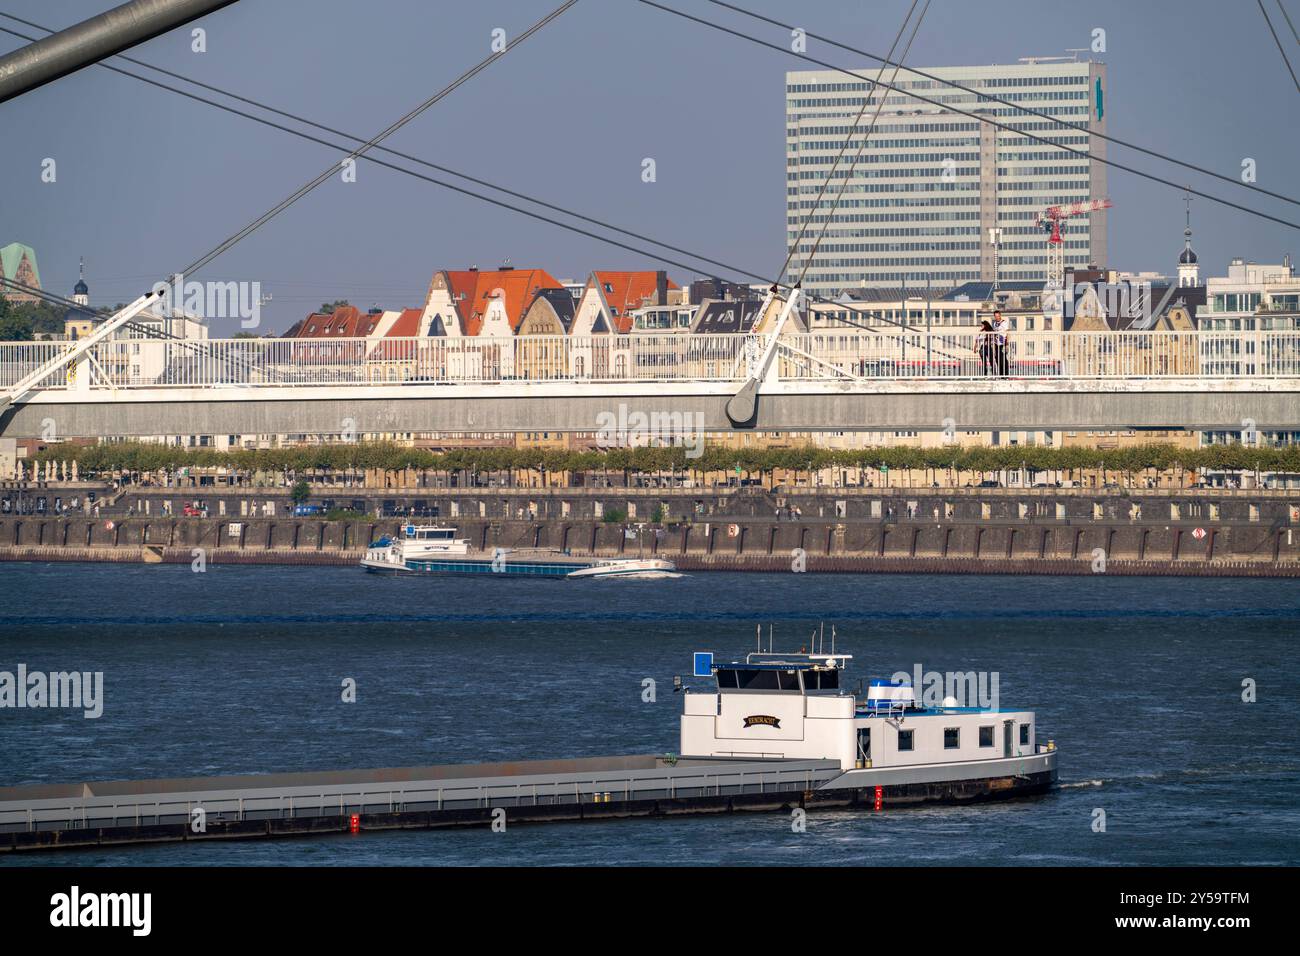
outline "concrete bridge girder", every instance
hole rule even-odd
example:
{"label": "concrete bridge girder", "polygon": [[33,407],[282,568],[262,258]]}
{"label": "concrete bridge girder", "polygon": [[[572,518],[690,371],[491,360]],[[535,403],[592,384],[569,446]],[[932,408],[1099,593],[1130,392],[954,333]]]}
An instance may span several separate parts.
{"label": "concrete bridge girder", "polygon": [[[104,396],[60,390],[40,392],[0,413],[0,436],[11,438],[242,434],[320,434],[416,432],[597,432],[605,425],[636,427],[637,411],[695,431],[734,431],[724,406],[740,383],[701,382],[593,384],[536,382],[477,385],[420,385],[259,388],[125,388]],[[1296,379],[1083,380],[817,381],[768,383],[760,392],[754,428],[762,431],[941,430],[950,422],[956,430],[1032,430],[1152,428],[1263,430],[1300,428],[1300,380]]]}

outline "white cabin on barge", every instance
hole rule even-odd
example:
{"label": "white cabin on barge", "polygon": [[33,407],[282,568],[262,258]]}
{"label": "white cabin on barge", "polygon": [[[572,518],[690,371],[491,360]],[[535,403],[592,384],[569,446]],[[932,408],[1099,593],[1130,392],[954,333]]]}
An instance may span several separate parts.
{"label": "white cabin on barge", "polygon": [[[710,655],[697,655],[696,676],[713,676],[714,691],[686,690],[681,726],[681,755],[688,756],[837,760],[843,770],[965,763],[1032,756],[1039,752],[1033,711],[958,706],[930,708],[918,706],[910,682],[874,680],[866,696],[860,698],[841,685],[850,655],[750,653],[744,662],[713,665]],[[708,657],[708,675],[701,672],[699,657]]]}

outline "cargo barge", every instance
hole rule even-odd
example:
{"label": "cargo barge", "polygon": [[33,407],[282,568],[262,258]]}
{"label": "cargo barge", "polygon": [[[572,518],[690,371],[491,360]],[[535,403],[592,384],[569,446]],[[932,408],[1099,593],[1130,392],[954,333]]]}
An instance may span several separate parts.
{"label": "cargo barge", "polygon": [[483,574],[576,579],[595,578],[651,578],[676,577],[674,564],[664,559],[583,559],[559,549],[530,548],[496,549],[492,557],[470,557],[470,541],[456,536],[456,529],[449,527],[407,525],[399,538],[382,537],[368,545],[359,565],[367,572],[385,574]]}
{"label": "cargo barge", "polygon": [[1039,743],[1033,712],[919,704],[909,682],[876,680],[864,698],[842,689],[841,677],[850,657],[836,654],[754,654],[739,663],[714,664],[710,653],[697,654],[693,676],[710,681],[709,688],[685,687],[679,754],[618,756],[487,764],[23,786],[0,789],[0,852],[311,835],[551,821],[577,821],[724,812],[843,808],[879,811],[925,803],[978,801],[1045,793],[1056,781],[1058,751],[1053,742]]}

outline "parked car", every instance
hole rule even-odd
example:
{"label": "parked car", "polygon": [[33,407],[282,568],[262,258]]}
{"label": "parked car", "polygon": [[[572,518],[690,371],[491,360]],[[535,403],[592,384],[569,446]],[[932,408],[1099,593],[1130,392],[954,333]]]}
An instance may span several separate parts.
{"label": "parked car", "polygon": [[295,506],[293,512],[294,516],[319,516],[325,514],[325,508],[319,504],[307,504],[303,503]]}
{"label": "parked car", "polygon": [[185,505],[182,512],[184,517],[204,517],[204,510],[195,505]]}
{"label": "parked car", "polygon": [[1002,487],[1001,482],[995,479],[987,479],[978,483],[977,487],[984,488],[998,488]]}

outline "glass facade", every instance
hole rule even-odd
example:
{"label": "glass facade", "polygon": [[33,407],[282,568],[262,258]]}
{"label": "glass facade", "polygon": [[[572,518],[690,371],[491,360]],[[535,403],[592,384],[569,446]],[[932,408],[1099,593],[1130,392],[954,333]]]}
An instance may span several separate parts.
{"label": "glass facade", "polygon": [[[859,71],[860,82],[837,71],[803,71],[786,74],[787,249],[795,248],[787,279],[799,277],[824,226],[826,230],[803,282],[806,291],[832,297],[848,287],[913,285],[929,279],[936,289],[995,277],[995,253],[987,238],[991,228],[1001,229],[996,271],[1002,280],[1040,280],[1046,273],[1046,237],[1036,218],[1046,206],[1106,197],[1105,167],[1091,157],[1104,155],[1104,141],[1089,142],[1088,131],[1106,131],[1098,90],[1105,87],[1105,65],[1094,62],[1052,62],[974,67],[927,68],[926,72],[970,88],[970,93],[901,71],[890,90],[874,85],[875,70]],[[1065,260],[1067,267],[1106,262],[1106,212],[1070,219],[1065,230]],[[1062,126],[990,100],[989,94],[1020,103],[1079,128]],[[1007,131],[954,112],[953,108],[997,119]],[[866,104],[856,134],[853,124]]]}

